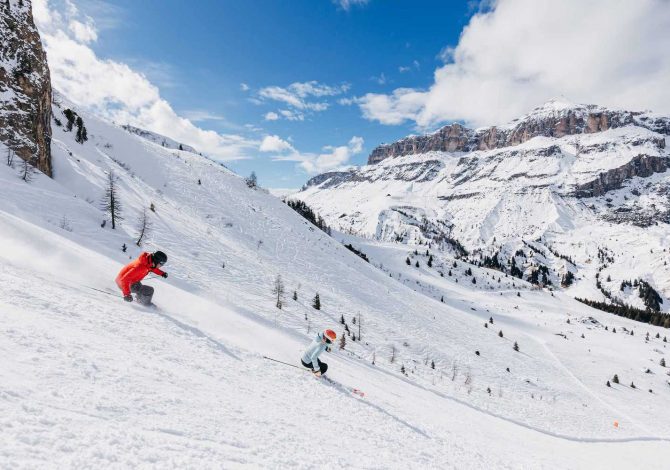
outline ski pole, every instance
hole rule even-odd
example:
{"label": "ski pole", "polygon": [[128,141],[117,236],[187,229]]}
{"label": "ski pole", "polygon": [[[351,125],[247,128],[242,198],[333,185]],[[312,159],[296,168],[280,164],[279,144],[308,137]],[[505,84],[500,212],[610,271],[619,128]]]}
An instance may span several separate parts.
{"label": "ski pole", "polygon": [[95,291],[103,293],[109,295],[113,296],[118,297],[118,295],[104,290],[99,289],[89,286],[83,286]]}
{"label": "ski pole", "polygon": [[276,362],[292,367],[297,368],[301,370],[306,370],[308,369],[303,369],[293,364],[292,364],[275,359],[265,356],[262,357],[265,359],[270,360]]}

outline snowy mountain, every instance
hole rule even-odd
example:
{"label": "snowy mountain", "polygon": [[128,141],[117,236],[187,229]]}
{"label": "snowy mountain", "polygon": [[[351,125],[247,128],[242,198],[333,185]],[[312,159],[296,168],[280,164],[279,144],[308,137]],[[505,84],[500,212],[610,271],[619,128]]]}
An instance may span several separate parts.
{"label": "snowy mountain", "polygon": [[[335,229],[367,238],[413,245],[429,243],[458,244],[471,253],[470,260],[479,262],[496,254],[507,269],[512,261],[526,263],[523,278],[528,280],[534,271],[547,268],[555,287],[569,270],[578,280],[568,291],[574,296],[647,308],[639,290],[622,286],[623,281],[645,281],[662,296],[661,311],[670,312],[670,269],[666,264],[670,215],[670,173],[666,172],[670,159],[666,144],[670,130],[670,119],[652,114],[613,110],[552,100],[506,126],[471,130],[454,123],[431,135],[412,137],[376,148],[371,154],[367,166],[344,172],[333,172],[313,177],[295,198],[303,200]],[[514,257],[518,250],[526,250],[523,257]]]}
{"label": "snowy mountain", "polygon": [[[515,147],[483,151],[477,157],[439,153],[387,158],[336,183],[329,175],[307,189],[316,199],[327,192],[360,205],[342,217],[342,232],[321,230],[269,192],[253,187],[221,164],[149,134],[132,132],[95,117],[58,94],[50,106],[52,176],[24,171],[9,159],[0,169],[0,467],[5,468],[358,468],[667,468],[670,442],[668,330],[596,310],[571,298],[577,292],[590,293],[588,278],[621,275],[620,254],[606,247],[626,241],[636,260],[625,267],[630,277],[648,261],[654,280],[666,269],[655,256],[668,244],[663,223],[642,228],[626,223],[600,222],[606,207],[599,196],[558,195],[563,164],[557,152],[540,155],[543,142],[566,137],[532,138]],[[578,279],[568,292],[549,290],[500,270],[492,260],[479,264],[472,248],[495,231],[512,230],[517,223],[520,233],[544,233],[540,241],[524,236],[494,243],[509,251],[516,242],[515,265],[530,275],[535,262],[577,273]],[[121,268],[143,251],[166,251],[168,279],[149,277],[145,282],[155,288],[156,310],[124,302],[113,280]],[[664,157],[655,131],[640,127],[638,138],[618,127],[583,137],[584,149],[614,140],[621,155],[606,154],[613,170],[636,148],[647,157]],[[531,208],[546,220],[533,229],[519,212],[480,222],[466,210],[516,187],[517,180],[529,181],[528,192],[507,195],[507,209]],[[324,356],[330,381],[314,377],[300,366],[301,354],[317,332],[332,327],[343,340]],[[654,211],[651,190],[639,181],[663,185],[663,172],[633,178],[611,193],[638,190],[647,210]],[[597,174],[596,151],[584,150],[583,165],[570,173],[577,186]],[[121,210],[114,224],[107,209],[111,181]],[[449,196],[464,186],[479,193],[440,199],[435,207],[427,203],[435,195]],[[462,213],[437,217],[440,207],[462,202]],[[381,227],[363,219],[374,207],[384,212]],[[374,195],[381,186],[401,205],[383,208],[387,196]],[[495,151],[517,152],[508,166]],[[527,166],[526,175],[513,178],[514,164]],[[545,159],[546,173],[539,173],[532,159]],[[447,173],[466,159],[460,175]],[[369,188],[370,203],[355,188]],[[623,287],[631,298],[639,284]],[[560,142],[560,155],[574,144]],[[542,272],[558,283],[556,271]],[[539,184],[544,179],[556,194]],[[336,227],[340,216],[327,218]]]}

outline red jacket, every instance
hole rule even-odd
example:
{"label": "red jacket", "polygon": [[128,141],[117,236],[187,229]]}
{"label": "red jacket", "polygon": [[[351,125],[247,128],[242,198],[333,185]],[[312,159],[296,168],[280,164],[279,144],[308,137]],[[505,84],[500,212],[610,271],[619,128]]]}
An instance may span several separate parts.
{"label": "red jacket", "polygon": [[152,265],[151,253],[143,252],[138,258],[127,265],[121,270],[116,278],[116,282],[118,286],[122,291],[124,296],[130,295],[130,286],[135,283],[140,282],[150,271],[158,275],[163,275],[165,272]]}

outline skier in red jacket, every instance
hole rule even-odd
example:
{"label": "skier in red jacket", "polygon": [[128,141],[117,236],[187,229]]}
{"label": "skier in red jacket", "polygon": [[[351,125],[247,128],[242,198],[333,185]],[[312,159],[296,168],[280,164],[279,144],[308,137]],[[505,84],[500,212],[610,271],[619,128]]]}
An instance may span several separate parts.
{"label": "skier in red jacket", "polygon": [[121,290],[125,301],[132,302],[133,300],[131,293],[135,293],[137,301],[144,305],[151,305],[154,291],[153,287],[141,284],[141,281],[150,271],[164,278],[168,278],[168,274],[160,269],[167,261],[167,255],[159,250],[153,253],[143,252],[138,258],[127,265],[120,271],[116,279],[116,283]]}

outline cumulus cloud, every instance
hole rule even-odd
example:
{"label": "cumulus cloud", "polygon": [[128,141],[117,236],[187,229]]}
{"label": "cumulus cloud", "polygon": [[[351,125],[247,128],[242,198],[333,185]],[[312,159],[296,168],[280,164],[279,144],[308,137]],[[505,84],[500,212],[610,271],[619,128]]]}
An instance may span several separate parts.
{"label": "cumulus cloud", "polygon": [[279,115],[277,113],[273,112],[269,112],[264,115],[264,119],[268,121],[275,121],[279,119]]}
{"label": "cumulus cloud", "polygon": [[288,142],[282,139],[276,135],[269,135],[264,137],[259,148],[260,152],[282,152],[287,150],[291,151],[295,151],[292,145]]}
{"label": "cumulus cloud", "polygon": [[[259,90],[256,104],[261,104],[265,101],[273,101],[285,104],[290,109],[279,110],[279,114],[273,112],[273,115],[282,116],[289,120],[304,120],[306,113],[313,112],[319,112],[327,110],[330,105],[324,98],[336,96],[346,92],[350,89],[350,85],[346,83],[336,86],[323,84],[316,81],[309,81],[307,82],[295,82],[286,87],[274,86],[265,87]],[[314,101],[315,98],[319,100]]]}
{"label": "cumulus cloud", "polygon": [[177,114],[166,100],[160,97],[159,89],[142,74],[123,63],[99,58],[88,44],[98,38],[91,18],[82,19],[73,1],[33,0],[33,13],[47,52],[52,80],[54,87],[62,92],[75,103],[108,119],[124,124],[129,124],[169,136],[174,139],[188,144],[221,160],[231,160],[245,158],[258,146],[258,141],[238,135],[222,134],[195,126],[192,121]]}
{"label": "cumulus cloud", "polygon": [[300,152],[287,141],[275,135],[271,135],[264,138],[259,148],[260,152],[275,153],[271,158],[275,161],[290,161],[297,162],[299,167],[310,175],[338,169],[341,169],[346,166],[354,155],[360,154],[363,150],[364,141],[362,137],[355,136],[351,138],[347,145],[337,146],[325,146],[322,153],[304,153]]}
{"label": "cumulus cloud", "polygon": [[399,88],[388,94],[370,93],[357,99],[365,118],[387,124],[398,124],[411,120],[420,128],[427,128],[446,121],[462,120],[474,125],[502,124],[555,96],[562,95],[573,101],[634,109],[652,109],[659,112],[670,112],[670,53],[670,2],[663,0],[594,0],[587,2],[576,0],[497,0],[475,14],[463,31],[456,46],[443,48],[439,56],[446,62],[435,71],[433,84],[426,90]]}

